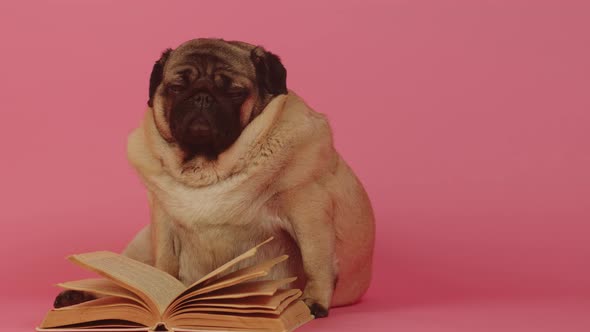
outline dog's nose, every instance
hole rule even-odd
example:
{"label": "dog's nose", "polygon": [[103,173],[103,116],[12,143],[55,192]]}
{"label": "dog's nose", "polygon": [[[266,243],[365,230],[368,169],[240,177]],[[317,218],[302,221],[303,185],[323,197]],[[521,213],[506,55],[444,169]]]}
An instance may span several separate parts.
{"label": "dog's nose", "polygon": [[196,94],[195,94],[191,99],[194,105],[201,109],[205,109],[209,107],[210,107],[213,102],[213,97],[208,93],[204,92],[200,92]]}

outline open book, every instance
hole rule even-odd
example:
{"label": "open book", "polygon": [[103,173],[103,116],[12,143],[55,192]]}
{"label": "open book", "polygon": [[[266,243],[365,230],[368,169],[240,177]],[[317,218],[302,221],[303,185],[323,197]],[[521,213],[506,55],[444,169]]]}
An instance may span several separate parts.
{"label": "open book", "polygon": [[218,268],[188,287],[170,275],[153,267],[112,252],[102,251],[70,256],[71,261],[82,267],[98,273],[106,278],[72,281],[58,284],[61,288],[89,292],[100,297],[94,300],[49,311],[37,331],[152,331],[157,330],[184,331],[290,331],[313,319],[308,308],[300,299],[302,292],[297,289],[281,289],[286,285],[293,282],[295,278],[276,280],[260,280],[277,264],[287,259],[286,254],[252,266],[229,272],[237,263],[256,255],[258,247],[270,242],[271,238]]}

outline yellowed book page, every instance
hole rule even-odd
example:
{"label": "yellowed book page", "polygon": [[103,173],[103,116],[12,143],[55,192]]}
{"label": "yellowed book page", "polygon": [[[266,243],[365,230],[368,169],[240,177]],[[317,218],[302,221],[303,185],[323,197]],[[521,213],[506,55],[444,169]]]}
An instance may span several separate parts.
{"label": "yellowed book page", "polygon": [[199,307],[195,307],[188,309],[184,309],[177,315],[181,317],[185,314],[190,313],[208,313],[208,312],[212,313],[217,312],[222,315],[243,314],[267,314],[274,315],[278,316],[282,311],[269,309],[249,308],[244,309],[242,308],[235,308],[213,307],[205,307],[207,308]]}
{"label": "yellowed book page", "polygon": [[187,313],[196,312],[216,312],[232,314],[236,313],[241,314],[258,313],[265,314],[280,315],[284,309],[301,296],[301,291],[297,290],[289,290],[274,299],[267,302],[263,300],[258,301],[258,303],[253,305],[247,306],[236,304],[229,304],[225,305],[213,304],[206,306],[202,304],[194,304],[182,307],[178,312],[174,313],[174,316],[181,316]]}
{"label": "yellowed book page", "polygon": [[253,274],[259,274],[261,273],[265,276],[275,265],[284,261],[290,257],[287,255],[282,255],[277,257],[263,261],[255,265],[243,268],[235,271],[215,280],[215,281],[207,286],[213,286],[216,284],[225,282],[231,280],[237,279],[241,277],[246,276]]}
{"label": "yellowed book page", "polygon": [[275,310],[282,314],[284,310],[300,299],[303,291],[297,290],[299,292],[295,293],[287,293],[288,296],[279,304]]}
{"label": "yellowed book page", "polygon": [[129,290],[118,285],[114,282],[108,279],[98,279],[95,278],[91,279],[87,279],[64,282],[56,285],[64,289],[83,291],[101,295],[114,296],[128,299],[136,302],[147,309],[150,307],[140,298],[140,296],[134,293]]}
{"label": "yellowed book page", "polygon": [[246,259],[254,256],[257,252],[258,248],[268,243],[275,238],[271,237],[270,238],[261,243],[257,245],[253,248],[247,251],[226,263],[221,266],[213,271],[209,273],[194,283],[187,288],[187,292],[189,292],[197,286],[202,284],[210,280],[228,270],[235,265],[242,261]]}
{"label": "yellowed book page", "polygon": [[65,327],[53,328],[48,329],[44,329],[37,327],[36,330],[41,332],[50,331],[76,332],[103,331],[129,331],[127,332],[136,331],[148,331],[149,327],[141,326],[141,324],[118,320],[103,320],[99,321],[96,321],[78,324],[69,325]]}
{"label": "yellowed book page", "polygon": [[156,312],[162,313],[175,297],[182,293],[186,288],[181,282],[170,275],[149,265],[139,262],[118,254],[106,251],[95,252],[70,256],[69,259],[75,263],[99,274],[130,290],[139,296]]}
{"label": "yellowed book page", "polygon": [[219,329],[243,331],[247,330],[256,331],[283,332],[288,332],[313,319],[307,306],[301,301],[297,301],[287,307],[280,316],[266,315],[228,315],[197,313],[190,313],[170,319],[168,326],[172,326],[174,331],[188,331],[217,330]]}
{"label": "yellowed book page", "polygon": [[190,293],[185,292],[172,303],[166,311],[163,316],[166,317],[178,307],[183,302],[190,298],[195,297],[198,295],[214,291],[234,285],[253,279],[266,276],[272,267],[288,258],[287,254],[261,263],[257,265],[245,268],[231,273],[219,279],[215,280],[215,282],[202,288],[193,289]]}
{"label": "yellowed book page", "polygon": [[280,319],[284,328],[284,331],[287,332],[292,331],[302,325],[314,319],[314,317],[305,303],[301,301],[296,301],[284,310],[283,314],[281,314]]}
{"label": "yellowed book page", "polygon": [[291,277],[293,278],[288,278],[276,280],[263,280],[246,282],[225,288],[199,296],[196,300],[204,300],[227,299],[235,299],[253,296],[272,296],[280,288],[295,281],[298,277]]}
{"label": "yellowed book page", "polygon": [[267,315],[261,315],[261,317],[256,317],[256,315],[229,315],[206,313],[189,313],[184,315],[177,317],[167,321],[168,325],[175,330],[184,328],[197,330],[202,329],[217,329],[221,328],[225,331],[231,331],[235,329],[240,329],[254,331],[260,331],[264,330],[271,331],[284,331],[283,323],[278,317]]}
{"label": "yellowed book page", "polygon": [[186,302],[178,309],[181,310],[197,307],[217,307],[240,308],[259,308],[272,310],[276,310],[279,306],[284,304],[288,298],[292,300],[285,304],[288,304],[292,302],[302,294],[301,290],[295,289],[282,289],[277,291],[274,295],[268,296],[255,296],[244,298],[230,299],[195,301]]}
{"label": "yellowed book page", "polygon": [[133,301],[116,297],[105,297],[76,305],[50,310],[41,324],[40,328],[49,328],[90,322],[104,320],[122,320],[129,321],[146,326],[152,326],[160,320],[146,309],[138,305]]}
{"label": "yellowed book page", "polygon": [[256,265],[238,270],[216,280],[212,283],[206,286],[190,292],[190,296],[194,296],[225,288],[231,286],[256,278],[267,276],[270,270],[276,265],[288,259],[288,255],[284,255],[262,262]]}

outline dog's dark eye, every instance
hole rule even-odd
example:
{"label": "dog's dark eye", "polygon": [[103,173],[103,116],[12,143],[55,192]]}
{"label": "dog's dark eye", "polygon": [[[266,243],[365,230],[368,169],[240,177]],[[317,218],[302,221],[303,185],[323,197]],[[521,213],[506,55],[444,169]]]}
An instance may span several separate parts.
{"label": "dog's dark eye", "polygon": [[240,101],[245,98],[248,94],[248,90],[245,88],[239,88],[235,87],[228,90],[228,95],[231,99],[236,101]]}
{"label": "dog's dark eye", "polygon": [[170,84],[167,86],[167,90],[172,93],[179,93],[183,91],[184,91],[185,87],[184,85],[178,84]]}
{"label": "dog's dark eye", "polygon": [[223,88],[227,88],[231,85],[232,81],[228,76],[224,75],[219,75],[217,76],[215,81],[218,85],[219,86]]}

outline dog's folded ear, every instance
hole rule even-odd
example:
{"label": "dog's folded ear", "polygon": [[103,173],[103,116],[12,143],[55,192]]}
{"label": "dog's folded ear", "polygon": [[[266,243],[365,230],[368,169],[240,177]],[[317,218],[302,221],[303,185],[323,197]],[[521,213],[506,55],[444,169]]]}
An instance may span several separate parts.
{"label": "dog's folded ear", "polygon": [[256,74],[259,85],[259,89],[263,92],[273,95],[287,94],[286,77],[286,70],[278,56],[272,53],[267,51],[261,47],[256,47],[251,52],[251,59],[256,70]]}
{"label": "dog's folded ear", "polygon": [[162,81],[163,77],[163,72],[164,66],[173,49],[166,49],[162,54],[160,58],[154,63],[152,71],[150,76],[149,89],[149,93],[148,106],[151,107],[153,106],[153,98],[158,87]]}

